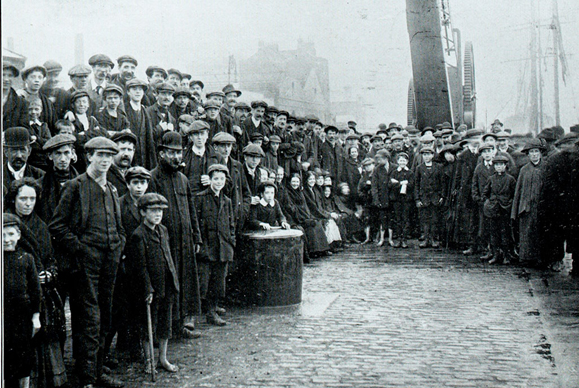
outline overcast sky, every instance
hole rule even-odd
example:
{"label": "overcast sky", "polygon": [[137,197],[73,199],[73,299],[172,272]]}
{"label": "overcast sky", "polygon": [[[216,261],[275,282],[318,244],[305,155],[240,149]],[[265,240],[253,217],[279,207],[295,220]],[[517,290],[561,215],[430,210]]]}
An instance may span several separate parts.
{"label": "overcast sky", "polygon": [[[411,76],[411,63],[404,0],[297,0],[275,1],[267,0],[173,1],[95,0],[2,0],[2,33],[4,45],[7,37],[14,37],[15,51],[29,58],[27,64],[43,63],[47,59],[57,59],[67,71],[74,63],[74,38],[76,33],[84,33],[85,60],[94,53],[104,52],[114,59],[123,54],[131,54],[139,60],[139,74],[143,79],[146,66],[152,64],[194,72],[197,63],[233,55],[239,60],[253,55],[260,41],[279,43],[280,49],[295,49],[299,38],[315,43],[318,55],[329,59],[331,89],[337,91],[350,85],[366,99],[368,126],[374,127],[381,122],[406,122],[406,104],[408,80]],[[532,0],[450,0],[453,27],[461,29],[463,40],[474,41],[479,126],[514,114],[518,96],[517,87],[528,53]],[[561,83],[562,125],[566,128],[579,121],[579,36],[579,0],[559,0],[559,11],[570,73],[566,87]],[[545,72],[545,112],[553,114],[552,72]],[[534,0],[538,5],[542,24],[549,24],[552,0]],[[544,51],[551,47],[549,29],[542,28]],[[551,71],[552,58],[544,60],[545,68]]]}

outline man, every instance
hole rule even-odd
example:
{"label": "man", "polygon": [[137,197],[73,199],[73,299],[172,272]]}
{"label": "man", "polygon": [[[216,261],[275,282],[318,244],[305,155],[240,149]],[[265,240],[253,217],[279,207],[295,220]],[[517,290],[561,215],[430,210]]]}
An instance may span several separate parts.
{"label": "man", "polygon": [[503,124],[499,119],[495,119],[491,125],[491,133],[497,133],[502,131],[503,129]]}
{"label": "man", "polygon": [[2,88],[2,93],[3,129],[14,127],[27,127],[29,122],[28,117],[28,102],[13,89],[12,85],[14,79],[20,75],[18,68],[11,64],[5,62],[3,65]]}
{"label": "man", "polygon": [[[242,138],[242,146],[248,145],[250,141],[249,137],[252,133],[257,132],[262,133],[264,137],[269,137],[270,131],[268,126],[264,120],[264,115],[268,105],[265,101],[253,101],[251,104],[252,111],[251,112],[251,116],[246,119],[242,124],[243,137]],[[268,139],[265,142],[267,143]]]}
{"label": "man", "polygon": [[104,54],[95,54],[89,58],[88,62],[92,69],[94,85],[89,86],[89,97],[94,102],[98,112],[103,106],[103,94],[104,90],[107,86],[108,80],[114,67],[114,64],[110,58]]}
{"label": "man", "polygon": [[280,110],[274,122],[274,125],[272,129],[272,135],[278,136],[284,143],[288,135],[286,131],[287,121],[289,117],[289,113],[284,110]]}
{"label": "man", "polygon": [[47,155],[49,160],[49,167],[43,178],[39,181],[42,188],[42,193],[36,207],[38,215],[47,223],[51,220],[54,210],[58,204],[62,193],[62,188],[66,182],[78,176],[77,172],[71,164],[74,153],[74,144],[76,139],[73,135],[65,134],[60,134],[51,138],[44,144],[43,149]]}
{"label": "man", "polygon": [[117,132],[110,139],[115,142],[119,151],[113,158],[113,163],[107,174],[107,179],[117,190],[120,197],[126,194],[128,190],[125,178],[125,174],[132,164],[133,159],[137,142],[137,138],[129,129]]}
{"label": "man", "polygon": [[237,99],[242,95],[242,92],[236,89],[232,84],[227,84],[222,90],[225,96],[225,103],[221,107],[220,112],[224,115],[233,118],[233,112],[234,108],[237,103]]}
{"label": "man", "polygon": [[197,267],[195,256],[198,252],[202,243],[197,216],[187,177],[179,171],[183,157],[182,139],[181,135],[173,131],[164,133],[158,145],[159,153],[159,164],[151,173],[149,192],[154,192],[162,195],[168,200],[169,206],[168,211],[163,214],[163,223],[167,228],[169,233],[171,252],[178,273],[181,289],[174,313],[174,326],[183,337],[194,337],[194,316],[200,314],[200,299]]}
{"label": "man", "polygon": [[191,191],[194,194],[206,189],[209,184],[209,180],[207,174],[207,170],[209,162],[209,151],[206,147],[210,126],[207,122],[199,120],[195,120],[188,128],[184,134],[190,139],[184,152],[184,156],[183,160],[185,164],[183,172],[189,180]]}
{"label": "man", "polygon": [[278,150],[282,141],[280,137],[276,135],[271,135],[269,146],[264,158],[262,165],[270,171],[277,172],[278,164]]}
{"label": "man", "polygon": [[190,87],[192,91],[192,93],[198,97],[199,101],[199,104],[203,102],[205,97],[204,94],[204,84],[202,81],[198,80],[194,80],[190,82]]}
{"label": "man", "polygon": [[146,94],[143,99],[143,105],[146,107],[152,106],[156,102],[156,98],[155,94],[157,86],[165,82],[168,76],[167,72],[162,68],[158,66],[149,66],[146,70],[146,74],[148,82],[148,88]]}
{"label": "man", "polygon": [[338,144],[337,137],[338,129],[334,126],[328,126],[325,128],[326,140],[320,147],[320,162],[322,170],[325,170],[329,172],[333,183],[337,185],[337,180],[341,175],[343,155],[343,149]]}
{"label": "man", "polygon": [[93,70],[89,66],[82,64],[73,66],[69,71],[68,74],[72,83],[72,87],[67,91],[71,94],[78,90],[89,91],[89,77]]}
{"label": "man", "polygon": [[130,128],[137,138],[137,145],[134,160],[136,165],[143,166],[149,170],[157,166],[157,155],[153,132],[154,126],[150,117],[146,112],[145,108],[142,103],[147,89],[147,84],[143,81],[135,78],[127,82],[127,89],[128,103],[125,104],[125,112],[130,124]]}
{"label": "man", "polygon": [[232,201],[236,225],[236,229],[239,233],[243,229],[243,225],[246,217],[249,213],[249,209],[251,201],[251,192],[247,184],[242,164],[230,156],[236,141],[235,137],[225,132],[220,132],[213,137],[212,141],[214,152],[214,156],[210,158],[209,164],[221,163],[227,166],[230,172],[225,189],[225,193]]}
{"label": "man", "polygon": [[244,166],[245,179],[251,192],[251,204],[254,205],[258,203],[260,199],[258,191],[258,187],[260,183],[259,171],[258,167],[265,155],[261,147],[254,144],[248,144],[243,150],[244,162],[243,166]]}
{"label": "man", "polygon": [[182,80],[183,79],[182,74],[179,70],[172,68],[167,70],[167,75],[168,73],[167,82],[169,83],[175,87],[176,89],[181,86],[180,85]]}
{"label": "man", "polygon": [[48,97],[41,93],[40,90],[46,79],[47,73],[46,69],[42,66],[33,66],[22,71],[21,76],[24,81],[24,88],[17,91],[18,94],[29,102],[38,98],[42,101],[42,113],[40,119],[40,121],[47,123],[52,134],[55,134],[55,124],[57,119],[56,112],[53,104]]}
{"label": "man", "polygon": [[36,180],[40,179],[45,174],[42,170],[28,164],[28,159],[31,152],[31,140],[28,129],[21,127],[14,127],[7,129],[4,133],[4,155],[3,176],[4,194],[6,192],[11,183],[15,180],[23,179],[25,177],[30,177]]}
{"label": "man", "polygon": [[265,113],[265,121],[268,126],[269,127],[273,126],[273,124],[276,118],[279,111],[275,106],[268,106]]}
{"label": "man", "polygon": [[177,120],[183,115],[190,115],[192,116],[196,114],[196,111],[190,103],[193,97],[188,87],[180,87],[176,87],[176,90],[173,96],[174,100],[169,109],[172,116]]}
{"label": "man", "polygon": [[232,133],[228,131],[221,119],[219,111],[220,109],[220,104],[213,100],[208,100],[204,107],[206,114],[205,120],[209,126],[209,137],[213,137],[216,133],[223,132]]}
{"label": "man", "polygon": [[43,65],[47,71],[47,75],[46,80],[40,90],[41,93],[48,97],[53,104],[55,108],[56,115],[58,118],[63,117],[69,107],[68,106],[70,94],[62,88],[59,87],[59,77],[62,70],[62,65],[56,61],[52,60],[48,60]]}
{"label": "man", "polygon": [[157,86],[156,95],[156,103],[146,109],[147,114],[150,116],[154,130],[153,131],[153,137],[155,141],[155,144],[159,144],[160,140],[165,132],[170,131],[174,131],[176,127],[176,120],[169,111],[169,107],[173,101],[173,96],[175,89],[171,84],[164,82]]}
{"label": "man", "polygon": [[348,127],[353,133],[358,135],[361,134],[357,131],[356,126],[357,128],[357,123],[354,121],[348,121],[347,126],[348,124]]}
{"label": "man", "polygon": [[[231,116],[227,114],[222,113],[221,109],[224,103],[225,98],[225,94],[220,91],[214,91],[206,95],[207,100],[206,105],[210,102],[220,107],[220,109],[215,119],[220,127],[222,127],[225,132],[229,133],[233,133],[233,120]],[[210,135],[211,137],[211,130]]]}
{"label": "man", "polygon": [[137,60],[133,57],[129,55],[123,55],[117,59],[119,73],[111,75],[111,83],[115,83],[121,87],[126,91],[126,83],[135,77],[136,68],[138,64]]}
{"label": "man", "polygon": [[119,260],[126,240],[122,223],[118,195],[113,185],[107,181],[107,173],[113,161],[113,157],[118,151],[118,147],[112,140],[102,137],[95,137],[85,144],[89,165],[86,172],[67,182],[60,201],[49,225],[49,229],[54,239],[67,253],[62,255],[72,262],[66,265],[74,272],[70,294],[70,302],[75,348],[76,368],[82,388],[92,388],[97,384],[104,387],[123,387],[123,383],[103,373],[105,339],[111,323],[112,299]]}
{"label": "man", "polygon": [[382,149],[384,148],[384,141],[382,137],[378,135],[373,135],[370,140],[371,148],[367,155],[367,157],[372,158],[374,158],[377,152]]}
{"label": "man", "polygon": [[182,79],[180,85],[182,87],[184,87],[190,89],[190,84],[192,77],[191,75],[186,73],[182,73]]}

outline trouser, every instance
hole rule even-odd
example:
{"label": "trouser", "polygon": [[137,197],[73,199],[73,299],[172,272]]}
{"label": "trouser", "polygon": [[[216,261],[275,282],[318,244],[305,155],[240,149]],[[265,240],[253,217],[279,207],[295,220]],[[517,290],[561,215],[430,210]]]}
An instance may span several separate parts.
{"label": "trouser", "polygon": [[420,208],[420,221],[422,226],[422,230],[426,241],[431,240],[438,240],[438,207],[431,205],[425,205]]}
{"label": "trouser", "polygon": [[398,238],[405,240],[410,238],[410,211],[412,206],[412,202],[402,201],[393,201],[394,215],[394,225],[393,229],[394,235]]}
{"label": "trouser", "polygon": [[78,270],[74,277],[70,296],[71,316],[76,333],[74,340],[78,342],[75,347],[76,367],[81,385],[94,384],[102,373],[102,369],[105,353],[105,339],[110,327],[112,310],[112,301],[120,253],[120,248],[112,251],[104,250],[88,246],[78,258]]}
{"label": "trouser", "polygon": [[478,223],[479,221],[478,229],[478,233],[476,242],[479,249],[485,251],[489,245],[490,241],[490,231],[492,228],[492,220],[484,215],[483,205],[480,205],[478,211]]}
{"label": "trouser", "polygon": [[198,264],[200,291],[202,302],[205,312],[209,312],[214,311],[220,299],[225,296],[225,281],[227,274],[228,262],[223,262],[217,261],[213,262],[209,261],[199,261]]}
{"label": "trouser", "polygon": [[494,258],[498,258],[502,255],[508,255],[512,254],[512,240],[509,214],[505,211],[501,211],[502,214],[498,217],[493,218],[489,218],[492,227],[490,228],[491,240],[491,248]]}

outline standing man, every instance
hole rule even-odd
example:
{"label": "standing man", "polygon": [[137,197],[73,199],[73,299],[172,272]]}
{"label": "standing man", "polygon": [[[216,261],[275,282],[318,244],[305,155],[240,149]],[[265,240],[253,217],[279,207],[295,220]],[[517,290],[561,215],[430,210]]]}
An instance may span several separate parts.
{"label": "standing man", "polygon": [[137,60],[133,57],[129,55],[123,55],[117,59],[119,69],[119,73],[115,74],[111,76],[111,83],[114,83],[126,90],[126,83],[135,77],[135,72],[138,65]]}
{"label": "standing man", "polygon": [[176,89],[179,88],[183,77],[182,78],[182,74],[179,70],[172,68],[167,71],[168,75],[167,82],[174,86]]}
{"label": "standing man", "polygon": [[196,120],[187,128],[185,135],[188,136],[188,143],[184,153],[184,159],[185,167],[183,171],[189,180],[192,193],[196,194],[209,186],[209,178],[207,175],[207,169],[209,165],[209,151],[206,145],[208,139],[209,125],[206,121]]}
{"label": "standing man", "polygon": [[62,70],[62,65],[56,61],[52,60],[48,60],[43,65],[47,71],[47,77],[45,82],[40,91],[43,94],[48,97],[53,104],[58,118],[63,117],[68,107],[70,95],[67,91],[59,87],[59,77]]}
{"label": "standing man", "polygon": [[355,134],[360,135],[360,134],[357,130],[357,123],[354,121],[348,121],[348,123],[347,124],[349,129]]}
{"label": "standing man", "polygon": [[341,169],[343,157],[343,152],[342,148],[338,143],[336,136],[337,136],[338,130],[335,126],[329,126],[325,128],[326,140],[320,147],[320,163],[322,170],[329,171],[333,183],[337,185],[337,181],[341,174]]}
{"label": "standing man", "polygon": [[56,112],[53,104],[47,96],[40,92],[40,90],[46,80],[47,72],[43,66],[33,66],[22,71],[21,76],[24,81],[24,88],[17,91],[18,94],[29,102],[38,98],[42,101],[42,112],[40,118],[41,122],[47,123],[52,134],[55,134],[55,124],[57,119]]}
{"label": "standing man", "polygon": [[89,97],[95,104],[98,112],[103,106],[103,93],[106,87],[112,71],[114,64],[110,58],[104,54],[96,54],[89,58],[89,64],[92,68],[94,85],[89,86]]}
{"label": "standing man", "polygon": [[128,192],[127,183],[125,179],[125,175],[127,171],[131,166],[135,152],[135,148],[137,143],[137,138],[129,129],[117,132],[110,139],[115,142],[119,150],[119,152],[114,156],[112,165],[107,174],[107,180],[116,187],[120,198]]}
{"label": "standing man", "polygon": [[155,95],[157,86],[165,82],[168,76],[167,72],[162,68],[158,66],[149,66],[146,70],[146,74],[148,82],[148,88],[145,95],[143,99],[143,105],[146,107],[152,106],[156,101],[156,97]]}
{"label": "standing man", "polygon": [[134,160],[136,165],[143,166],[149,170],[157,166],[157,156],[153,134],[153,130],[154,126],[150,117],[146,112],[142,102],[147,90],[147,84],[143,81],[135,78],[127,82],[127,91],[128,101],[125,105],[125,110],[131,131],[137,136],[137,143]]}
{"label": "standing man", "polygon": [[242,95],[242,92],[236,89],[232,84],[227,84],[222,90],[225,96],[225,103],[221,107],[220,111],[224,116],[228,116],[229,118],[233,118],[233,109],[237,103],[237,99]]}
{"label": "standing man", "polygon": [[45,174],[41,169],[32,166],[27,162],[31,152],[31,140],[29,132],[25,127],[12,127],[4,131],[4,157],[3,176],[4,194],[6,192],[11,183],[15,180],[23,179],[25,177],[29,177],[38,180]]}
{"label": "standing man", "polygon": [[179,171],[183,157],[182,137],[178,132],[168,131],[162,137],[159,144],[159,164],[151,173],[151,182],[148,190],[162,195],[168,200],[169,206],[168,211],[164,213],[162,222],[167,228],[169,233],[171,252],[178,273],[181,290],[173,319],[179,333],[185,337],[194,337],[194,316],[200,314],[200,298],[196,256],[202,243],[195,206],[187,177]]}
{"label": "standing man", "polygon": [[249,117],[243,122],[242,127],[243,135],[241,148],[250,143],[250,135],[256,132],[258,132],[264,135],[264,141],[266,145],[269,140],[270,131],[269,127],[266,123],[264,118],[265,112],[268,107],[267,103],[263,101],[253,101],[251,104],[252,111],[251,112],[251,116]]}
{"label": "standing man", "polygon": [[85,144],[89,165],[86,172],[70,181],[65,185],[62,197],[49,225],[50,232],[59,245],[67,250],[74,275],[71,286],[71,310],[74,332],[76,367],[82,387],[91,388],[96,384],[105,387],[123,387],[123,383],[103,373],[105,339],[111,324],[112,298],[120,256],[125,244],[125,238],[117,192],[113,185],[107,181],[107,173],[113,162],[114,155],[118,153],[118,147],[112,140],[102,137],[95,137]]}
{"label": "standing man", "polygon": [[261,182],[260,181],[259,172],[258,167],[265,156],[265,154],[260,146],[253,144],[249,144],[243,149],[245,178],[251,192],[251,205],[254,205],[258,203],[260,199],[258,192],[258,187]]}
{"label": "standing man", "polygon": [[146,112],[150,116],[154,130],[153,129],[155,143],[158,144],[164,133],[176,130],[177,123],[176,120],[169,111],[169,107],[173,101],[173,96],[175,89],[171,84],[164,82],[157,86],[156,91],[156,103],[147,108]]}
{"label": "standing man", "polygon": [[20,75],[19,71],[15,66],[8,63],[3,63],[2,82],[2,103],[3,121],[2,128],[5,129],[18,126],[25,127],[29,125],[28,112],[28,102],[13,89],[12,85],[14,79]]}

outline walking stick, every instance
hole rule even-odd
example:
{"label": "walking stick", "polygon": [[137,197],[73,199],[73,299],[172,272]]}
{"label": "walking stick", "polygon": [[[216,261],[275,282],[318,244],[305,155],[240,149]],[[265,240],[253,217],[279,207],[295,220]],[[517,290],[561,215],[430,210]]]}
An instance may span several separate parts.
{"label": "walking stick", "polygon": [[150,358],[149,360],[151,364],[151,372],[152,382],[156,382],[156,372],[154,358],[154,342],[152,326],[151,310],[150,303],[147,302],[147,318],[148,328],[149,346]]}

